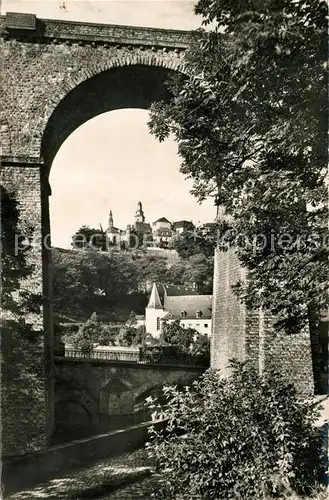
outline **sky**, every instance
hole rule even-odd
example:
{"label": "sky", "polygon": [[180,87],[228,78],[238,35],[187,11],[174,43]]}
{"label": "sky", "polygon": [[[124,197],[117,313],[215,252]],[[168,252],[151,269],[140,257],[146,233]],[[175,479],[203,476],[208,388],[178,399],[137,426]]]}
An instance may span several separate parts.
{"label": "sky", "polygon": [[[69,247],[71,235],[82,225],[98,228],[107,226],[109,210],[113,211],[115,226],[122,229],[132,223],[138,200],[142,202],[146,220],[151,222],[163,216],[173,221],[183,219],[192,220],[196,223],[214,220],[215,211],[211,200],[199,205],[190,193],[192,183],[186,180],[179,171],[180,161],[175,142],[171,138],[161,144],[149,134],[147,126],[148,111],[136,109],[123,109],[102,114],[86,122],[74,131],[61,146],[51,167],[50,180],[52,195],[50,199],[51,237],[53,246]],[[2,15],[7,11],[35,13],[39,17],[71,20],[189,30],[199,27],[200,19],[193,14],[194,0],[91,0],[0,0]]]}

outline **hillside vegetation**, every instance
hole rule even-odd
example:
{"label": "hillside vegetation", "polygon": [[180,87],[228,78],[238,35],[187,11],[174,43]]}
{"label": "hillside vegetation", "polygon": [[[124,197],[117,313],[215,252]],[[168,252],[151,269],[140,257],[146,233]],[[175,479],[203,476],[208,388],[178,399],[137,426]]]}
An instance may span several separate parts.
{"label": "hillside vegetation", "polygon": [[132,310],[137,314],[144,314],[153,281],[185,285],[195,284],[200,293],[212,293],[213,256],[203,252],[200,246],[193,245],[188,238],[182,253],[178,248],[177,258],[173,259],[172,252],[166,257],[162,255],[143,254],[135,255],[131,252],[102,252],[95,250],[69,250],[57,248],[53,248],[52,252],[53,270],[53,305],[56,321],[60,323],[84,322],[93,312],[97,312],[99,319],[104,322],[121,323],[125,321]]}

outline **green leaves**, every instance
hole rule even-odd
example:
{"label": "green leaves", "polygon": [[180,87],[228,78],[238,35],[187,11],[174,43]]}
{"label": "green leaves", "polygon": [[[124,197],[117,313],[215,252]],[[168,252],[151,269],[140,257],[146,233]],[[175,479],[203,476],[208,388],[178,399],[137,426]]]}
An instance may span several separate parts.
{"label": "green leaves", "polygon": [[[151,362],[168,362],[185,364],[193,364],[201,366],[209,366],[210,360],[210,340],[207,334],[204,335],[191,328],[183,328],[180,324],[180,320],[176,320],[172,322],[163,321],[161,334],[156,346],[152,347],[151,350],[146,349],[145,354],[147,360]],[[187,395],[190,388],[186,387],[185,390]],[[171,389],[166,388],[165,394]]]}
{"label": "green leaves", "polygon": [[260,499],[267,498],[284,484],[304,493],[316,482],[320,464],[316,462],[318,442],[313,426],[316,415],[310,405],[299,401],[293,388],[274,372],[268,373],[261,377],[248,365],[232,360],[233,373],[229,379],[221,378],[218,372],[209,370],[189,388],[166,387],[164,391],[168,401],[162,408],[154,399],[148,402],[149,407],[165,414],[169,422],[163,431],[151,431],[148,451],[155,460],[163,479],[162,487],[155,493],[156,498],[204,499]]}
{"label": "green leaves", "polygon": [[[163,139],[173,133],[182,159],[181,172],[194,181],[193,193],[200,202],[210,195],[234,221],[232,225],[236,236],[245,236],[237,241],[231,238],[242,264],[250,271],[251,282],[242,296],[250,307],[262,305],[278,317],[278,325],[289,331],[300,331],[308,322],[307,308],[326,309],[329,303],[328,291],[325,286],[328,276],[328,246],[326,242],[326,223],[328,216],[325,176],[327,171],[327,4],[324,0],[295,1],[286,0],[274,1],[199,0],[195,11],[202,16],[205,25],[212,25],[208,31],[200,30],[195,34],[196,40],[185,57],[188,76],[170,83],[173,100],[168,104],[157,104],[151,111],[150,125],[152,133]],[[294,243],[289,247],[271,249],[270,238],[272,233],[278,238],[286,233]],[[255,237],[266,237],[267,244],[256,248],[252,243]],[[313,234],[318,240],[317,246],[309,242]],[[312,206],[319,211],[316,215],[308,208]],[[251,245],[243,245],[245,238],[251,241]],[[303,247],[298,244],[300,240],[306,241]]]}

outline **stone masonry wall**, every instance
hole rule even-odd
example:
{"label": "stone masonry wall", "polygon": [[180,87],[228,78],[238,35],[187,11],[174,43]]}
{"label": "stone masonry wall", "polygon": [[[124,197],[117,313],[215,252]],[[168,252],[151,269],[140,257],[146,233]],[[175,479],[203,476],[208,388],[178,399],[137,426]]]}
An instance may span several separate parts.
{"label": "stone masonry wall", "polygon": [[1,104],[0,117],[0,126],[6,142],[3,154],[19,157],[31,157],[40,159],[42,138],[48,121],[55,108],[69,92],[81,83],[98,74],[113,68],[137,65],[166,68],[170,70],[179,70],[183,68],[182,56],[185,50],[188,33],[162,30],[144,30],[115,26],[107,33],[105,27],[84,23],[46,22],[42,35],[36,31],[21,32],[6,28],[6,18],[0,18],[0,29],[2,23],[2,37],[0,41],[1,80],[0,85]]}
{"label": "stone masonry wall", "polygon": [[214,287],[213,296],[212,345],[211,364],[212,368],[219,368],[224,375],[230,373],[227,367],[230,359],[234,357],[240,360],[249,360],[260,373],[271,367],[279,369],[290,383],[294,383],[300,394],[306,397],[314,393],[311,341],[308,329],[296,335],[289,336],[276,332],[273,326],[274,318],[268,313],[261,310],[249,311],[241,304],[237,300],[232,291],[231,286],[241,279],[247,279],[245,272],[241,267],[233,249],[226,252],[215,251]]}
{"label": "stone masonry wall", "polygon": [[[45,335],[43,316],[43,309],[40,314],[30,314],[24,319],[30,323],[35,333],[32,340],[20,333],[14,328],[8,329],[1,327],[1,397],[2,423],[2,452],[4,456],[24,454],[45,447],[47,443],[47,411],[45,402],[46,374],[49,365],[45,363]],[[34,241],[32,249],[28,252],[27,263],[34,265],[34,269],[29,276],[21,281],[20,291],[26,290],[38,294],[43,293],[41,238],[42,240],[40,166],[29,166],[23,165],[17,166],[2,164],[0,172],[0,182],[9,195],[13,195],[19,204],[20,221],[18,231],[24,233],[27,223],[32,225],[34,229],[33,237]],[[19,238],[20,244],[23,239]]]}
{"label": "stone masonry wall", "polygon": [[245,359],[246,353],[246,313],[245,308],[236,298],[231,288],[236,282],[244,277],[244,273],[232,249],[230,249],[226,252],[221,252],[216,249],[215,254],[214,281],[213,294],[212,317],[211,356],[211,366],[214,368],[219,368],[224,375],[229,373],[228,366],[229,359],[236,358],[240,360]]}
{"label": "stone masonry wall", "polygon": [[[61,130],[61,118],[75,127],[99,113],[115,108],[115,92],[130,92],[137,95],[136,105],[149,102],[154,82],[161,87],[163,78],[169,70],[178,71],[183,68],[182,58],[190,36],[187,32],[118,26],[43,20],[36,19],[33,15],[9,14],[0,17],[0,133],[1,183],[8,192],[14,193],[20,203],[22,226],[27,223],[34,227],[34,244],[29,257],[34,266],[34,271],[23,286],[43,295],[43,313],[29,317],[36,334],[33,343],[13,332],[2,331],[1,343],[2,371],[1,405],[2,409],[2,455],[18,455],[46,447],[53,430],[54,416],[53,334],[52,334],[50,253],[42,243],[44,237],[49,234],[49,216],[48,197],[50,193],[47,176],[53,158],[62,142],[72,130],[68,128],[51,149],[44,137],[47,126],[55,111],[60,107],[59,122],[55,120],[47,131],[47,138],[51,143],[52,137]],[[108,81],[99,89],[95,84],[88,102],[82,93],[71,92],[84,83],[89,84],[90,79],[125,68],[126,87],[118,89],[118,74],[114,83],[117,87],[113,93]],[[136,82],[136,73],[127,71],[131,67],[159,69],[159,76],[149,79],[146,69]],[[92,113],[95,103],[102,101],[98,95],[108,86],[107,100],[112,92],[112,100]],[[60,105],[66,97],[75,94],[70,110]],[[132,94],[126,102],[134,104]],[[71,115],[76,111],[78,115],[75,120]],[[85,110],[86,100],[89,108]]]}
{"label": "stone masonry wall", "polygon": [[314,394],[314,378],[312,362],[312,354],[310,333],[308,328],[296,335],[285,335],[282,333],[275,333],[273,326],[273,319],[268,314],[264,322],[264,336],[265,340],[264,347],[264,363],[265,367],[272,367],[277,369],[285,375],[286,379],[295,385],[301,394],[307,397]]}

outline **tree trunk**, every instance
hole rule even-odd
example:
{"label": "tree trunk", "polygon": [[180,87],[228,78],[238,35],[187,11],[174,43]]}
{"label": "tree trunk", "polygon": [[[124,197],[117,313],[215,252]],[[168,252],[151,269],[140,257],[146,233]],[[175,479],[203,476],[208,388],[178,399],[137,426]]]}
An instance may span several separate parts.
{"label": "tree trunk", "polygon": [[309,326],[310,332],[312,355],[313,372],[314,380],[314,386],[315,394],[323,394],[324,389],[323,384],[321,369],[321,358],[322,354],[320,340],[320,314],[318,310],[311,304],[308,309]]}

